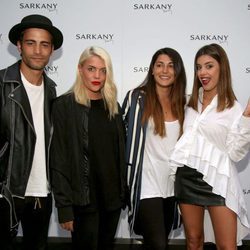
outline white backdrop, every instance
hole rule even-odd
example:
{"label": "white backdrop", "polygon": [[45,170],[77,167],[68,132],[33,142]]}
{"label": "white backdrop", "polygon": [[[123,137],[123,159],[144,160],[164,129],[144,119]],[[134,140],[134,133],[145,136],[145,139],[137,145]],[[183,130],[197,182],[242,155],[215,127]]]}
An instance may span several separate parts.
{"label": "white backdrop", "polygon": [[[15,46],[8,41],[8,33],[11,27],[20,22],[24,15],[35,14],[45,15],[64,33],[64,43],[62,48],[55,52],[46,70],[48,75],[58,84],[57,91],[59,95],[68,90],[75,79],[77,64],[80,54],[87,46],[96,45],[103,47],[109,52],[112,58],[116,82],[118,87],[118,99],[121,104],[127,91],[141,83],[145,76],[153,53],[161,47],[171,47],[177,50],[182,56],[186,69],[188,80],[188,93],[191,92],[193,77],[193,61],[196,51],[205,44],[216,43],[222,45],[227,52],[231,65],[234,89],[241,104],[245,106],[250,95],[250,34],[249,30],[250,18],[250,0],[242,0],[238,1],[232,0],[191,0],[187,1],[179,0],[107,0],[103,1],[93,0],[57,0],[53,1],[47,0],[1,0],[0,5],[0,68],[4,68],[19,59],[19,55]],[[250,153],[248,158],[238,164],[241,181],[250,214]],[[58,227],[56,210],[53,211],[49,236],[69,236]],[[123,212],[117,232],[117,237],[129,238],[126,212]],[[179,232],[171,237],[183,237],[183,233]]]}

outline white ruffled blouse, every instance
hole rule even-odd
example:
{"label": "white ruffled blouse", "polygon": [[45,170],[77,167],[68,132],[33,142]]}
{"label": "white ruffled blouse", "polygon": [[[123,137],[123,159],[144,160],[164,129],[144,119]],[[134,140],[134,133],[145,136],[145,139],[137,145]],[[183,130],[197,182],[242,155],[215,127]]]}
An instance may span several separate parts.
{"label": "white ruffled blouse", "polygon": [[[214,193],[220,195],[225,198],[226,206],[232,210],[238,215],[237,236],[238,245],[241,244],[241,240],[249,233],[249,225],[246,205],[244,200],[243,191],[240,185],[235,162],[240,161],[247,154],[250,149],[250,118],[242,115],[243,111],[241,105],[236,101],[234,106],[221,112],[216,112],[217,104],[217,95],[202,113],[202,105],[199,101],[198,108],[198,112],[189,107],[186,107],[184,127],[184,133],[177,143],[174,151],[171,157],[171,179],[174,181],[177,168],[185,165],[195,169],[204,175],[203,179],[211,186]],[[205,242],[215,242],[211,222],[209,216],[205,216]],[[200,94],[202,98],[202,90]]]}

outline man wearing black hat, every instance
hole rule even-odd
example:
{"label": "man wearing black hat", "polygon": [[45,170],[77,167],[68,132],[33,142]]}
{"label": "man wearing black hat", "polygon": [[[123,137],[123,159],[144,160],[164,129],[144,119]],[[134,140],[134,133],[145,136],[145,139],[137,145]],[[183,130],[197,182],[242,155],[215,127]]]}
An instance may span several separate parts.
{"label": "man wearing black hat", "polygon": [[24,250],[38,250],[46,249],[49,223],[52,209],[52,200],[50,192],[48,164],[49,148],[52,133],[50,116],[51,102],[56,97],[55,84],[51,79],[46,76],[44,69],[48,62],[54,50],[59,49],[63,42],[63,36],[60,30],[53,26],[52,22],[46,16],[36,15],[30,15],[23,18],[20,23],[12,27],[9,33],[9,40],[16,45],[21,56],[21,60],[10,66],[0,71],[0,187],[1,191],[0,198],[0,239],[1,249],[11,249],[12,242],[17,232],[17,226],[21,220],[23,235]]}

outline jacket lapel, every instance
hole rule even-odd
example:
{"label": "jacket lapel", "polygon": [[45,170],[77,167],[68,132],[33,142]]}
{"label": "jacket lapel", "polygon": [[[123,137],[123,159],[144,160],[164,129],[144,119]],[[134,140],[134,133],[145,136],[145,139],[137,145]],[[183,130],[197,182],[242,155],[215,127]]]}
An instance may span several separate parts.
{"label": "jacket lapel", "polygon": [[24,116],[28,123],[32,128],[34,130],[31,108],[29,103],[27,94],[21,80],[20,71],[20,67],[19,69],[20,62],[18,62],[6,69],[6,73],[3,80],[5,84],[8,84],[15,81],[16,85],[14,89],[14,90],[10,93],[8,97],[16,103],[20,108]]}

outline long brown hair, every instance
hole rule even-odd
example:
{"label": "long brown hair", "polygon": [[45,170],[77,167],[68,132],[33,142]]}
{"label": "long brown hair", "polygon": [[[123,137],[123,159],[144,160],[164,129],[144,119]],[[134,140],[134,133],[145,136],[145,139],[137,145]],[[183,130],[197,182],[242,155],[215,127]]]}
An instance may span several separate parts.
{"label": "long brown hair", "polygon": [[194,60],[194,80],[192,93],[189,101],[188,106],[189,106],[196,110],[198,109],[199,89],[202,85],[197,75],[197,68],[196,66],[198,58],[203,55],[207,55],[212,57],[218,62],[220,66],[220,70],[219,81],[217,87],[218,101],[217,110],[218,112],[222,111],[226,108],[231,108],[234,104],[236,97],[232,88],[231,72],[230,67],[229,61],[226,53],[224,49],[220,45],[216,44],[209,44],[211,45],[206,45],[199,49],[197,53]]}
{"label": "long brown hair", "polygon": [[171,89],[170,97],[171,101],[171,110],[174,116],[178,119],[180,126],[180,136],[183,132],[184,112],[184,106],[186,102],[185,94],[186,86],[186,75],[184,65],[181,57],[178,52],[171,48],[162,48],[155,52],[152,58],[147,76],[143,82],[139,87],[141,89],[145,92],[145,97],[144,110],[142,118],[142,124],[145,124],[151,116],[153,118],[155,129],[155,133],[160,135],[162,137],[166,136],[166,133],[164,123],[164,117],[163,110],[157,95],[156,88],[156,83],[153,74],[153,69],[156,61],[159,56],[163,54],[169,56],[173,62],[175,75],[175,80],[173,85]]}

